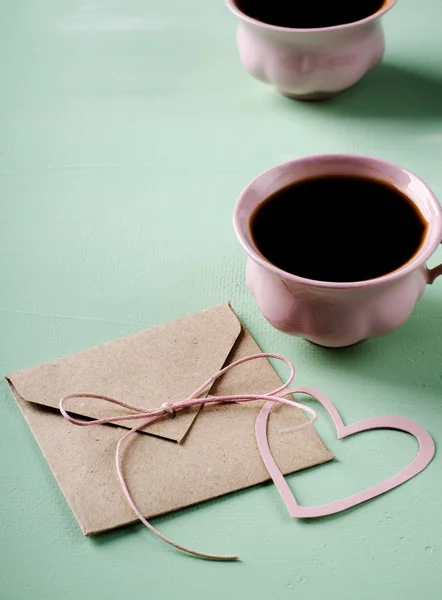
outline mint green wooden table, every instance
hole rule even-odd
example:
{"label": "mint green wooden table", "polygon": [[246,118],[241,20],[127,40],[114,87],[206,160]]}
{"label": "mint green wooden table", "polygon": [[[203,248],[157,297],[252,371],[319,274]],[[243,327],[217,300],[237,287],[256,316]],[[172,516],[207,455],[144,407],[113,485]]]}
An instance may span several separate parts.
{"label": "mint green wooden table", "polygon": [[[388,47],[384,64],[349,93],[330,104],[298,104],[281,97],[248,77],[239,64],[235,44],[236,22],[219,0],[110,0],[103,2],[64,0],[1,2],[0,39],[0,193],[1,373],[7,373],[230,300],[264,350],[282,353],[296,363],[299,384],[316,386],[330,395],[348,422],[381,414],[400,414],[420,422],[442,443],[442,282],[429,289],[408,322],[393,335],[346,350],[328,351],[277,333],[262,319],[243,281],[245,258],[232,233],[231,214],[236,197],[251,178],[275,163],[304,154],[326,152],[360,152],[395,161],[420,174],[442,198],[442,5],[439,0],[401,0],[385,20]],[[342,515],[311,522],[291,521],[274,487],[266,485],[154,520],[156,525],[173,539],[206,551],[240,554],[242,564],[216,564],[191,559],[166,546],[138,525],[93,538],[84,538],[3,381],[0,408],[0,597],[4,600],[65,600],[113,598],[192,599],[407,600],[440,598],[442,581],[441,456],[419,477],[387,495]],[[339,459],[332,464],[288,478],[303,503],[326,502],[370,485],[402,468],[415,453],[415,441],[397,432],[375,432],[338,443],[330,422],[321,411],[318,431]]]}

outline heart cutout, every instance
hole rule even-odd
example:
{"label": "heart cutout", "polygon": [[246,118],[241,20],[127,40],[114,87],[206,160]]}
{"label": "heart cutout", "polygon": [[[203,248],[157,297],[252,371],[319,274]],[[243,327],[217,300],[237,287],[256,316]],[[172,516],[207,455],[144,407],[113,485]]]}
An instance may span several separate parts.
{"label": "heart cutout", "polygon": [[424,428],[409,419],[398,416],[385,416],[371,418],[348,425],[344,424],[338,411],[332,402],[321,392],[310,387],[299,387],[286,390],[284,394],[303,393],[310,396],[319,402],[326,410],[335,424],[338,439],[342,439],[365,431],[379,429],[392,429],[402,431],[415,437],[419,445],[419,449],[415,458],[403,469],[395,475],[369,488],[340,500],[325,504],[314,506],[302,506],[298,504],[294,495],[281,472],[270,451],[267,434],[267,427],[269,415],[274,405],[274,402],[266,402],[258,415],[255,426],[256,438],[260,452],[266,467],[271,477],[287,507],[290,516],[294,518],[309,518],[320,517],[337,513],[343,511],[372,499],[395,488],[409,480],[426,468],[434,456],[435,448],[433,438]]}

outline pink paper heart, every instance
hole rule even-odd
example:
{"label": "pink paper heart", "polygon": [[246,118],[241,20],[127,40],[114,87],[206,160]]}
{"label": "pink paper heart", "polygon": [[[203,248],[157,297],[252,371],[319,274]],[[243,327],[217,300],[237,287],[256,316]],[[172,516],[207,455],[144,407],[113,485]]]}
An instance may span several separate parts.
{"label": "pink paper heart", "polygon": [[261,410],[256,420],[255,431],[259,449],[264,462],[269,473],[287,507],[291,517],[302,518],[320,517],[337,513],[367,501],[395,488],[412,478],[423,470],[431,461],[435,452],[434,442],[430,434],[421,426],[406,418],[398,416],[387,416],[371,418],[346,426],[343,422],[338,411],[331,401],[319,391],[309,387],[301,387],[288,390],[284,394],[303,393],[309,395],[321,403],[332,419],[336,427],[338,440],[364,431],[378,429],[392,429],[405,432],[416,438],[419,444],[419,449],[417,455],[411,463],[397,474],[367,489],[340,500],[317,506],[300,506],[283,476],[270,451],[267,434],[267,426],[269,414],[273,407],[273,402],[267,402]]}

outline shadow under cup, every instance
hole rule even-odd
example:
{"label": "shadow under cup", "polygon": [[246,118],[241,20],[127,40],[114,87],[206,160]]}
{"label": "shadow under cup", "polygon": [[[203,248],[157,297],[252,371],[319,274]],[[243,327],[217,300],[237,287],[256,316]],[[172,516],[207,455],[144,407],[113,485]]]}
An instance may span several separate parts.
{"label": "shadow under cup", "polygon": [[[442,271],[440,267],[429,271],[425,264],[442,240],[442,210],[436,198],[428,186],[419,177],[396,165],[374,158],[355,155],[319,155],[291,161],[278,165],[259,176],[246,187],[237,202],[234,212],[234,226],[238,239],[248,254],[247,283],[265,317],[276,328],[326,346],[345,346],[392,331],[405,321],[423,292],[427,283],[431,283]],[[301,274],[282,268],[271,254],[273,240],[285,239],[282,247],[294,265],[300,255],[302,259],[299,264],[315,264],[320,267],[332,263],[337,248],[345,250],[346,240],[336,239],[331,234],[322,247],[320,234],[333,226],[333,213],[322,210],[328,204],[333,208],[333,197],[319,199],[311,198],[308,210],[309,222],[301,222],[289,217],[279,223],[269,221],[260,229],[263,236],[268,229],[267,251],[252,229],[256,216],[280,194],[281,190],[296,190],[300,182],[323,180],[325,186],[327,179],[335,177],[373,181],[402,195],[422,224],[422,235],[416,252],[391,272],[387,271],[373,278],[347,280],[333,280],[312,276],[313,271]],[[346,207],[346,213],[338,215],[341,222],[341,232],[351,232],[352,242],[358,242],[358,229],[370,211],[370,197],[354,197]],[[358,268],[358,258],[350,248],[342,259]],[[382,221],[382,206],[375,217]],[[340,269],[339,265],[331,265],[336,273]],[[394,225],[394,217],[388,224],[391,229]],[[391,242],[397,237],[392,229]],[[292,195],[291,201],[296,202],[296,195]],[[376,247],[376,239],[370,242]]]}

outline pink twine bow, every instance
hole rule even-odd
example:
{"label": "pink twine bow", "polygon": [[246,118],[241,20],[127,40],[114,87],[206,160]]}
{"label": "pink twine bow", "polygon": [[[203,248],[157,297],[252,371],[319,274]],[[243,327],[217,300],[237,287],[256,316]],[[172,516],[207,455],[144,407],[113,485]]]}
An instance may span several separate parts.
{"label": "pink twine bow", "polygon": [[[197,551],[177,543],[168,538],[150,524],[144,517],[135,503],[132,497],[122,471],[122,448],[124,444],[133,434],[156,421],[169,416],[175,416],[176,412],[187,407],[198,406],[208,403],[239,403],[260,400],[284,404],[298,408],[311,414],[313,418],[302,425],[282,430],[281,433],[294,432],[313,425],[317,418],[316,412],[311,408],[292,400],[283,397],[291,394],[294,390],[287,389],[294,377],[294,367],[290,361],[277,354],[264,353],[251,355],[236,361],[214,374],[186,399],[172,403],[164,403],[160,408],[148,411],[121,401],[102,395],[82,393],[73,393],[64,395],[59,402],[60,411],[64,418],[75,425],[84,426],[93,426],[131,420],[141,422],[124,434],[118,441],[115,458],[116,462],[116,470],[122,489],[127,501],[138,518],[148,529],[164,541],[178,549],[200,558],[221,561],[234,561],[239,559],[237,555],[215,555]],[[198,397],[203,392],[217,379],[234,367],[249,361],[263,358],[273,358],[281,361],[289,366],[290,372],[288,380],[278,388],[267,394],[258,395],[244,394],[203,398]],[[65,402],[73,398],[91,398],[98,399],[121,406],[134,412],[134,415],[124,415],[85,421],[70,416],[64,407]]]}

